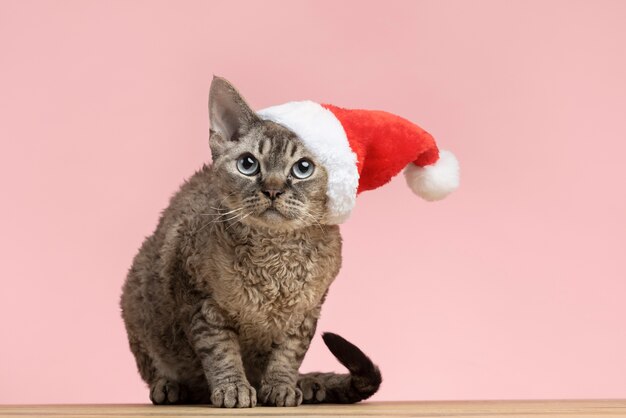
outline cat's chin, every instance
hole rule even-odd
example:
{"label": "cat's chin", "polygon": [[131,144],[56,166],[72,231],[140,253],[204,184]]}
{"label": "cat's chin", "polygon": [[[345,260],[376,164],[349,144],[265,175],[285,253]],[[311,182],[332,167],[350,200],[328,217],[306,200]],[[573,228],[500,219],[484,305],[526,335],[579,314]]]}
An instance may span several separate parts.
{"label": "cat's chin", "polygon": [[265,219],[272,222],[284,222],[288,218],[280,212],[280,211],[273,207],[270,207],[264,211],[261,216]]}
{"label": "cat's chin", "polygon": [[271,207],[267,209],[259,216],[259,220],[267,227],[274,229],[294,229],[294,224],[293,220],[275,208]]}
{"label": "cat's chin", "polygon": [[284,214],[276,208],[270,207],[261,213],[253,217],[248,217],[242,221],[253,227],[264,229],[279,230],[285,231],[298,229],[303,227],[297,219],[294,219]]}

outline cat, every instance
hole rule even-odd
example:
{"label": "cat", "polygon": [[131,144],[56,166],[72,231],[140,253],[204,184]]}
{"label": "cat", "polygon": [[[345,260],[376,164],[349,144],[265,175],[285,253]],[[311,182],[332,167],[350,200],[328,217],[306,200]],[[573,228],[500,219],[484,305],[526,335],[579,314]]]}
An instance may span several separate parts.
{"label": "cat", "polygon": [[312,338],[327,291],[340,269],[342,243],[338,225],[326,223],[326,170],[306,149],[295,133],[277,123],[261,119],[227,80],[215,76],[210,87],[209,102],[211,165],[205,165],[183,184],[162,214],[154,233],[145,239],[128,272],[120,303],[131,350],[142,378],[150,387],[150,399],[155,404],[211,404],[218,407],[254,407],[257,403],[274,406],[296,406],[302,403],[351,403],[366,399],[378,390],[382,379],[379,369],[361,350],[336,334],[324,333],[323,339],[330,350],[348,370],[349,374],[321,373],[299,374],[298,370]]}

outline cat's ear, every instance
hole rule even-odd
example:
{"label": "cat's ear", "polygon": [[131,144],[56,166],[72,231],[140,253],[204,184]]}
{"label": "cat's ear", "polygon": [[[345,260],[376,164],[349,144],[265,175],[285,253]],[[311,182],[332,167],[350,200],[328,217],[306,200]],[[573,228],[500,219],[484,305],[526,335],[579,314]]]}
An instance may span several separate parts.
{"label": "cat's ear", "polygon": [[211,127],[211,142],[213,146],[216,141],[226,146],[225,142],[237,140],[239,136],[243,133],[253,124],[259,121],[258,117],[235,88],[225,79],[220,77],[214,76],[211,84],[209,98],[209,116]]}

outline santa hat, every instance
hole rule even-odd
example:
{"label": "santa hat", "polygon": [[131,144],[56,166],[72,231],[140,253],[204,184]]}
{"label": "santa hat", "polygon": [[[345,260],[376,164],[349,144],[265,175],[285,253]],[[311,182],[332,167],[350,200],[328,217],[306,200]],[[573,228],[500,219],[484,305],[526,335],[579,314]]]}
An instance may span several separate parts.
{"label": "santa hat", "polygon": [[305,146],[328,172],[328,208],[330,215],[328,223],[337,224],[346,220],[354,206],[357,194],[364,191],[374,189],[387,183],[403,169],[408,186],[419,196],[428,201],[441,200],[459,186],[459,165],[454,155],[448,151],[440,151],[431,135],[413,123],[396,115],[382,111],[345,109],[328,104],[320,104],[310,101],[297,101],[267,108],[257,112],[262,119],[273,121],[290,129],[302,140]]}

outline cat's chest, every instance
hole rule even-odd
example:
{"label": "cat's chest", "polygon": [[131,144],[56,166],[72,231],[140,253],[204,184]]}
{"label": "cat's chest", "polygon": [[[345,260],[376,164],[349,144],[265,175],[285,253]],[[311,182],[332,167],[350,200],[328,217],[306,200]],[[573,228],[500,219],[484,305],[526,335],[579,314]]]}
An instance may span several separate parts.
{"label": "cat's chest", "polygon": [[238,251],[233,265],[242,290],[251,310],[272,315],[279,315],[305,309],[315,302],[317,294],[320,290],[315,276],[320,262],[319,256],[315,248],[309,245],[299,245],[295,243],[278,245],[269,244],[265,246],[245,246]]}
{"label": "cat's chest", "polygon": [[242,329],[246,329],[251,333],[265,333],[269,335],[277,335],[292,332],[301,324],[308,312],[318,307],[325,292],[332,279],[328,273],[329,259],[335,256],[314,243],[303,240],[259,240],[234,247],[230,261],[231,265],[224,282],[229,292],[218,291],[220,304],[226,308]]}

